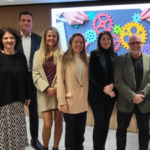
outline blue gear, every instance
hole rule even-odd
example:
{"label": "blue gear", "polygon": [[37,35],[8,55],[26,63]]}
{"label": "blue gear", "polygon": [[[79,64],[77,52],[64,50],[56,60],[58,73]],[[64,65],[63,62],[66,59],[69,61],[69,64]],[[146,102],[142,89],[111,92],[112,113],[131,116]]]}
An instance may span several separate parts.
{"label": "blue gear", "polygon": [[78,27],[79,29],[79,25],[77,24],[73,26],[77,29]]}
{"label": "blue gear", "polygon": [[97,39],[97,34],[94,30],[90,29],[91,30],[87,30],[85,33],[86,41],[90,43],[90,44],[95,42]]}
{"label": "blue gear", "polygon": [[143,44],[145,45],[143,46],[141,51],[144,53],[145,53],[149,55],[150,55],[150,44],[149,43],[145,43],[147,44]]}
{"label": "blue gear", "polygon": [[141,21],[141,17],[139,13],[135,14],[134,12],[134,16],[132,16],[133,21],[132,19],[132,21],[137,23]]}
{"label": "blue gear", "polygon": [[91,12],[87,14],[89,17],[90,21],[94,20],[94,19],[96,16],[95,12],[89,11]]}

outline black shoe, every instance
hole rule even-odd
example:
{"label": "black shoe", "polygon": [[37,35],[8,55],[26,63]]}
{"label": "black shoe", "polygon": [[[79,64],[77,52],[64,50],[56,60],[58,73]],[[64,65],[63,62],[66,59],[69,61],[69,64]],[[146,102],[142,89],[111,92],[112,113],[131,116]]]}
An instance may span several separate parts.
{"label": "black shoe", "polygon": [[38,139],[31,139],[31,144],[34,149],[39,150],[43,150],[43,146],[41,144]]}
{"label": "black shoe", "polygon": [[43,147],[43,150],[48,150],[48,147],[46,148]]}
{"label": "black shoe", "polygon": [[60,150],[57,148],[53,148],[52,146],[52,150]]}

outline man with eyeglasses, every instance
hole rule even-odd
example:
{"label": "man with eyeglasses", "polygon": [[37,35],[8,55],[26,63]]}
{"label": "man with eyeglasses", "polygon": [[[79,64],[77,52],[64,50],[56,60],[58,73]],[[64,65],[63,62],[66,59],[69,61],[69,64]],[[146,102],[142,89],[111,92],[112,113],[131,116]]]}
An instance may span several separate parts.
{"label": "man with eyeglasses", "polygon": [[140,36],[135,34],[131,36],[130,35],[128,42],[128,44],[130,52],[117,58],[116,57],[115,68],[115,73],[114,77],[115,85],[118,91],[117,104],[117,120],[118,126],[116,134],[117,142],[117,150],[125,150],[126,148],[126,139],[127,129],[130,123],[131,117],[135,114],[137,122],[137,124],[139,132],[139,150],[148,150],[149,134],[149,123],[150,101],[150,56],[141,52],[142,46],[142,40]]}

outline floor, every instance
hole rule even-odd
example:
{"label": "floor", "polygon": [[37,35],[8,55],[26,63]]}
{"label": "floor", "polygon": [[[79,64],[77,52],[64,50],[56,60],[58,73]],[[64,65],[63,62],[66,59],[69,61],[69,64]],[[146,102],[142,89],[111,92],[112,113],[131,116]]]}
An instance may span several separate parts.
{"label": "floor", "polygon": [[[138,150],[138,135],[135,133],[128,133],[127,136],[127,145],[126,150]],[[85,150],[93,150],[92,137],[93,127],[89,126],[86,126],[85,138],[84,147]],[[115,130],[109,130],[109,131],[106,144],[106,150],[116,150],[116,140],[115,136],[116,132]],[[29,131],[29,117],[26,117],[28,133],[29,146],[25,148],[27,149],[24,150],[35,150],[31,147],[30,143],[30,139],[31,139]],[[41,136],[43,124],[43,119],[39,119],[39,139],[42,144],[42,134]],[[65,132],[63,128],[63,132],[61,140],[59,146],[59,150],[65,150],[64,145],[64,138]],[[53,130],[52,132],[52,136],[49,143],[49,150],[51,150],[53,145]],[[62,125],[65,126],[65,123]],[[150,149],[150,145],[149,143],[149,147]]]}

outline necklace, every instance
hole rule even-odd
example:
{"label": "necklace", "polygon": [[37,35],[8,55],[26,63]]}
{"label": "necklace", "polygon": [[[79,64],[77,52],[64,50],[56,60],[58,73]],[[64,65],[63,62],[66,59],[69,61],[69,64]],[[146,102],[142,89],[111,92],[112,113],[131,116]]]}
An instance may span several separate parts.
{"label": "necklace", "polygon": [[17,70],[17,55],[15,55],[16,61],[16,67],[14,71],[13,70],[13,69],[7,55],[5,52],[6,51],[4,51],[7,61],[12,72],[13,73],[14,79],[14,81],[16,76]]}

